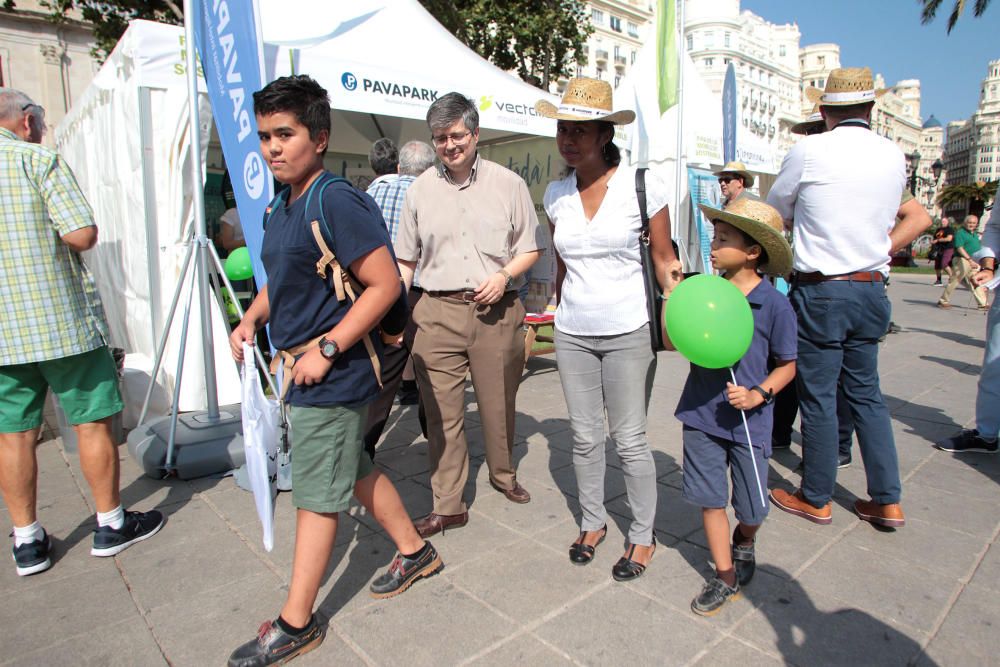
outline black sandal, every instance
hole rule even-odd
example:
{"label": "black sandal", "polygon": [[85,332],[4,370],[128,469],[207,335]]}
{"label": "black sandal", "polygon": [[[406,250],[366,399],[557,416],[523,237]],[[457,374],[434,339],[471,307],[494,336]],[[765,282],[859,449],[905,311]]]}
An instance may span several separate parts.
{"label": "black sandal", "polygon": [[[570,561],[574,564],[579,565],[585,565],[591,562],[595,554],[596,546],[599,546],[604,540],[607,534],[607,527],[606,525],[598,531],[581,531],[577,541],[572,544],[569,550]],[[582,541],[588,532],[601,532],[601,535],[596,544],[592,546],[582,543]]]}
{"label": "black sandal", "polygon": [[[621,557],[613,567],[612,572],[613,578],[617,581],[629,581],[639,578],[644,572],[647,566],[632,560],[636,545],[632,543],[626,556]],[[653,548],[649,557],[650,563],[656,549],[656,540],[654,535],[651,544]]]}

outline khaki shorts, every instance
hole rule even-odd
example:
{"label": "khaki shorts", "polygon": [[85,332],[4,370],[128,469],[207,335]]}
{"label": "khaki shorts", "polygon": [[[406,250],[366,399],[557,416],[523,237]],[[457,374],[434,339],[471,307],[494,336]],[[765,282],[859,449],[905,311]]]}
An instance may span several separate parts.
{"label": "khaki shorts", "polygon": [[292,466],[293,504],[298,508],[320,513],[334,513],[348,510],[356,481],[369,475],[375,467],[364,449],[363,436],[369,406],[354,408],[339,406],[321,407],[291,406],[290,417],[292,436]]}
{"label": "khaki shorts", "polygon": [[94,350],[63,358],[23,364],[0,366],[0,433],[13,433],[31,430],[40,426],[47,389],[51,388],[70,424],[76,425],[95,422],[118,413],[124,408],[119,392],[116,366],[109,349],[103,346]]}

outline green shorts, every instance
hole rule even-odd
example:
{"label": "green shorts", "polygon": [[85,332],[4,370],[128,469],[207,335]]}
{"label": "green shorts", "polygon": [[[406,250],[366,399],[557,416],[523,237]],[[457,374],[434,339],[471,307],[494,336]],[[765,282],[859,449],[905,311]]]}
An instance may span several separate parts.
{"label": "green shorts", "polygon": [[117,370],[109,348],[103,346],[91,351],[58,359],[0,367],[0,433],[24,432],[41,426],[47,388],[51,388],[70,424],[83,424],[98,421],[122,411],[123,405],[118,387]]}
{"label": "green shorts", "polygon": [[333,513],[348,510],[356,481],[368,476],[374,469],[373,463],[363,447],[363,431],[367,419],[368,405],[356,408],[337,406],[323,407],[291,406],[290,417],[292,444],[292,468],[293,504],[298,508],[320,513]]}

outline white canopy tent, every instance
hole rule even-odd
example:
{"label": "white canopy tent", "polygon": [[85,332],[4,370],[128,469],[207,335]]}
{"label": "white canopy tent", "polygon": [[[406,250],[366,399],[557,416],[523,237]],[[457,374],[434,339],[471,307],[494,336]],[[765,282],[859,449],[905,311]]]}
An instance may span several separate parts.
{"label": "white canopy tent", "polygon": [[[187,248],[185,240],[193,218],[187,135],[188,131],[183,28],[135,20],[82,97],[55,131],[57,147],[75,173],[94,210],[101,237],[97,246],[85,256],[98,284],[111,327],[111,343],[126,350],[126,427],[134,426]],[[294,72],[312,75],[331,93],[333,129],[330,152],[366,155],[373,141],[384,135],[398,142],[428,138],[425,113],[434,98],[454,89],[478,101],[483,143],[554,134],[554,124],[536,116],[532,105],[547,94],[496,68],[449,35],[415,0],[384,0],[379,2],[331,3],[321,0],[261,0],[268,74],[276,77]],[[227,329],[219,308],[213,303],[213,329],[219,404],[238,403],[240,394],[238,371],[229,354]],[[204,369],[199,344],[187,345],[178,409],[188,412],[206,407]],[[151,414],[165,414],[172,391],[180,345],[178,312],[165,353]],[[200,106],[202,146],[207,146],[212,124],[207,99],[202,95]],[[201,330],[196,289],[190,335]],[[397,47],[413,43],[412,51]]]}

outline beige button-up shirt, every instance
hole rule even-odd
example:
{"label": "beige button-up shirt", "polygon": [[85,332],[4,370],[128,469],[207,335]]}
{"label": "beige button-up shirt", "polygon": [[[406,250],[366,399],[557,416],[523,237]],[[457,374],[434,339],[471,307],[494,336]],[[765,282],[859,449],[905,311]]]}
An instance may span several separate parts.
{"label": "beige button-up shirt", "polygon": [[[477,156],[471,176],[466,183],[456,184],[443,167],[430,168],[417,178],[407,193],[394,248],[397,259],[413,262],[420,261],[420,285],[428,291],[446,291],[476,288],[484,280],[500,270],[515,256],[545,248],[545,242],[527,186],[520,176],[502,166]],[[524,277],[515,279],[514,289],[523,284]]]}

